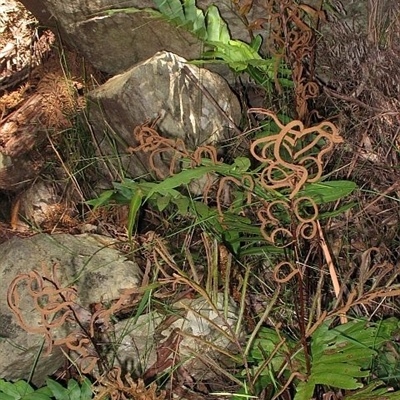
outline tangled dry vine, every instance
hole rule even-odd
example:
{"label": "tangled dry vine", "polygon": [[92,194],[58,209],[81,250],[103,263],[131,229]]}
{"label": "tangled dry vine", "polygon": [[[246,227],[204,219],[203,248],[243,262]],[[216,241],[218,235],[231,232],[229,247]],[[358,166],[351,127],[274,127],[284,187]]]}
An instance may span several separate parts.
{"label": "tangled dry vine", "polygon": [[319,23],[326,20],[325,12],[321,9],[323,1],[318,9],[303,3],[299,4],[292,0],[269,0],[262,2],[262,6],[265,10],[265,17],[261,17],[248,23],[246,17],[253,5],[253,1],[243,0],[245,1],[234,0],[233,2],[244,20],[249,31],[264,29],[264,24],[268,25],[270,34],[266,43],[266,50],[276,58],[274,75],[275,87],[282,94],[282,88],[279,81],[278,66],[283,59],[290,65],[292,72],[292,79],[294,83],[294,99],[297,118],[308,123],[310,116],[309,101],[316,98],[319,93],[319,87],[315,79],[315,46],[316,42],[315,31],[318,31]]}

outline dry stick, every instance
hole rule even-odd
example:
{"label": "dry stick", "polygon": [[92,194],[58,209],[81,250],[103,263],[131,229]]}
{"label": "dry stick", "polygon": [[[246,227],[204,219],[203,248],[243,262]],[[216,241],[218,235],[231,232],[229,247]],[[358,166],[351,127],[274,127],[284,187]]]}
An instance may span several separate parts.
{"label": "dry stick", "polygon": [[[340,286],[339,282],[333,261],[328,247],[325,240],[321,226],[319,221],[317,221],[317,225],[318,233],[319,234],[321,247],[323,251],[326,261],[328,265],[329,271],[333,285],[336,297],[338,297],[340,292]],[[344,324],[348,322],[347,317],[344,315],[340,315],[340,320],[342,324]]]}
{"label": "dry stick", "polygon": [[[358,217],[362,214],[368,209],[383,198],[387,196],[390,193],[399,189],[400,187],[400,182],[396,182],[393,184],[376,198],[368,204],[361,210],[351,217],[351,219],[354,219]],[[339,228],[345,225],[349,221],[345,221],[335,226],[335,228]]]}
{"label": "dry stick", "polygon": [[220,106],[206,88],[198,83],[198,79],[193,73],[187,66],[183,66],[182,70],[188,77],[200,90],[207,98],[213,105],[222,116],[222,117],[228,121],[229,127],[233,129],[238,135],[242,135],[242,131],[238,128],[234,122],[226,113]]}
{"label": "dry stick", "polygon": [[393,191],[395,191],[399,189],[400,187],[400,182],[396,182],[393,184],[381,194],[374,200],[357,213],[355,214],[353,218],[355,218],[362,214],[362,213],[368,209],[377,202],[379,201]]}
{"label": "dry stick", "polygon": [[85,202],[85,198],[81,189],[76,179],[70,171],[64,162],[60,154],[56,148],[48,132],[47,131],[46,135],[52,149],[56,155],[66,173],[71,181],[77,192],[81,198],[82,202]]}
{"label": "dry stick", "polygon": [[12,204],[10,221],[11,229],[14,231],[18,230],[19,226],[23,226],[21,223],[19,216],[19,212],[21,207],[21,196],[18,196],[14,203]]}
{"label": "dry stick", "polygon": [[397,111],[390,111],[375,107],[370,106],[358,99],[354,97],[342,94],[335,91],[324,86],[323,88],[324,90],[327,94],[345,101],[352,103],[354,103],[361,107],[370,111],[372,111],[386,115],[399,115],[400,113]]}

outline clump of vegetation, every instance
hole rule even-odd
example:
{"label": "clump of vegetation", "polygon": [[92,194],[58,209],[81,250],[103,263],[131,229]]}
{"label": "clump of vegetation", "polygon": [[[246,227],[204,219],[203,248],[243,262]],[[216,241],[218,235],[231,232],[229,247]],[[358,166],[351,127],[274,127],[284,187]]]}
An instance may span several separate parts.
{"label": "clump of vegetation", "polygon": [[67,387],[64,387],[54,380],[47,378],[46,382],[46,386],[35,390],[30,384],[25,381],[20,380],[15,382],[7,382],[0,378],[0,398],[3,400],[66,400],[88,400],[93,398],[91,383],[86,377],[80,385],[75,379],[69,379]]}

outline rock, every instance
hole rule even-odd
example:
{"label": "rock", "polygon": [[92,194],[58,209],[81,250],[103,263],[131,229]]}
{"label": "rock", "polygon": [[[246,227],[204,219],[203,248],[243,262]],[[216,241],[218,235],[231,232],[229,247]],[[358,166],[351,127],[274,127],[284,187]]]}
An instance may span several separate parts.
{"label": "rock", "polygon": [[[27,379],[34,367],[33,383],[39,386],[43,384],[46,377],[54,373],[66,361],[60,347],[54,346],[50,355],[46,356],[41,351],[44,334],[27,333],[20,325],[7,304],[6,294],[13,279],[20,274],[28,274],[34,269],[42,276],[45,268],[51,274],[52,265],[57,265],[56,272],[61,287],[72,285],[76,287],[78,296],[76,302],[82,315],[89,309],[88,305],[120,298],[122,290],[136,288],[141,284],[141,273],[138,266],[110,247],[109,239],[96,235],[82,235],[74,236],[62,234],[52,236],[42,234],[27,238],[14,238],[0,246],[0,292],[4,294],[0,299],[0,338],[0,376],[6,380]],[[21,282],[19,289],[21,317],[27,326],[39,328],[39,314],[34,307],[33,298],[26,290],[26,286]],[[56,338],[65,337],[70,332],[72,327],[64,324],[53,332]],[[33,366],[38,355],[38,366]],[[46,302],[44,296],[40,301]]]}
{"label": "rock", "polygon": [[[157,311],[142,315],[138,319],[132,318],[115,324],[115,340],[118,345],[114,359],[114,365],[140,374],[146,370],[146,378],[151,378],[152,373],[156,374],[167,371],[169,367],[176,366],[182,367],[186,370],[185,377],[203,381],[212,379],[215,375],[206,360],[212,360],[216,365],[233,366],[233,360],[226,356],[227,351],[236,355],[238,350],[234,346],[230,329],[234,332],[238,317],[238,310],[233,301],[229,301],[227,317],[224,317],[224,301],[223,294],[219,293],[215,303],[215,310],[203,297],[192,300],[185,299],[172,305],[172,312],[166,316]],[[164,358],[159,356],[167,349],[171,349],[168,354],[164,354]],[[167,359],[176,364],[168,365]],[[226,332],[226,336],[220,332]],[[220,353],[217,349],[221,349]]]}
{"label": "rock", "polygon": [[[188,149],[195,150],[200,146],[218,142],[227,138],[230,130],[241,119],[241,109],[237,98],[223,78],[203,68],[188,64],[186,60],[170,52],[160,52],[150,59],[135,66],[123,74],[114,77],[100,87],[89,93],[89,119],[94,131],[101,155],[102,160],[115,160],[117,151],[121,158],[114,163],[115,171],[122,165],[125,172],[132,178],[145,175],[154,170],[150,167],[149,154],[142,151],[130,154],[128,149],[136,147],[138,143],[134,138],[133,132],[135,127],[142,124],[148,119],[153,121],[159,117],[155,128],[160,135],[166,138],[182,139]],[[157,169],[168,171],[170,161],[160,159]],[[114,174],[111,179],[118,180],[118,175]]]}
{"label": "rock", "polygon": [[53,183],[38,180],[20,195],[20,213],[25,221],[38,228],[45,222],[56,209],[59,206],[60,198],[57,194]]}
{"label": "rock", "polygon": [[[61,2],[57,0],[24,0],[20,1],[36,16],[40,22],[61,32],[62,39],[72,45],[93,65],[99,69],[112,75],[120,73],[137,63],[152,57],[156,52],[164,50],[173,52],[188,59],[198,59],[204,50],[201,43],[193,35],[162,20],[153,18],[148,12],[106,14],[108,10],[118,8],[115,2],[108,0],[87,1],[81,0],[73,0],[66,2]],[[233,10],[232,3],[228,2],[217,2],[218,7],[230,30],[233,38],[248,41],[250,37],[238,13]],[[129,0],[120,5],[124,9],[133,8],[141,9],[148,8],[156,8],[154,0]],[[255,6],[248,18],[252,20],[263,14],[261,6]],[[202,0],[197,2],[198,7],[206,9],[208,5],[217,3],[211,0]]]}
{"label": "rock", "polygon": [[[178,367],[186,382],[198,379],[210,379],[215,376],[206,361],[211,360],[219,365],[231,366],[234,361],[225,355],[229,352],[235,353],[234,342],[231,338],[238,320],[238,308],[231,299],[228,303],[227,315],[224,316],[225,304],[223,294],[219,293],[212,306],[203,298],[181,300],[170,306],[172,313],[163,313],[156,310],[138,317],[124,319],[102,331],[102,357],[108,358],[112,365],[121,367],[125,371],[136,372],[147,380],[170,368]],[[94,312],[91,304],[112,304],[112,300],[120,299],[124,290],[134,290],[140,286],[142,276],[138,266],[110,247],[113,242],[103,236],[86,234],[75,236],[64,234],[52,235],[41,234],[28,238],[14,238],[0,246],[1,265],[0,270],[0,291],[5,294],[14,283],[16,277],[26,273],[25,278],[34,270],[52,287],[65,288],[76,287],[77,299],[72,303],[81,325],[87,327]],[[39,386],[43,384],[46,377],[51,375],[65,363],[65,356],[58,345],[52,347],[52,351],[46,356],[47,342],[43,345],[45,335],[41,329],[44,321],[35,304],[43,308],[47,304],[52,304],[50,294],[44,294],[39,280],[21,280],[8,297],[9,305],[5,295],[0,300],[0,338],[0,377],[7,380],[28,379],[34,366],[33,383]],[[80,327],[75,321],[67,322],[51,327],[52,339],[58,340],[66,337]],[[53,315],[46,321],[50,324],[55,323],[62,313]],[[30,328],[29,333],[21,327],[21,321]],[[68,300],[68,291],[64,289],[61,294]],[[77,359],[74,352],[69,355],[73,360]],[[104,346],[108,339],[112,346]],[[18,309],[16,314],[9,306]],[[39,360],[34,368],[36,356]],[[35,297],[34,293],[43,294]]]}

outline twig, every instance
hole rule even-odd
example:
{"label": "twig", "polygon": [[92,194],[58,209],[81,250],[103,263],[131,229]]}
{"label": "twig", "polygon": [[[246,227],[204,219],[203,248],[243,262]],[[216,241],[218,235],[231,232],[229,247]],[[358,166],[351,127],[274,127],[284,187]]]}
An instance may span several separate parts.
{"label": "twig", "polygon": [[[325,240],[321,226],[319,221],[317,221],[317,226],[318,232],[320,239],[320,244],[326,260],[334,289],[336,297],[338,297],[340,293],[340,286],[339,282],[333,261],[328,247]],[[347,323],[348,321],[346,315],[340,315],[340,320],[342,324]]]}
{"label": "twig", "polygon": [[199,84],[198,79],[193,73],[187,66],[183,66],[182,70],[188,77],[199,89],[207,98],[213,105],[225,120],[227,120],[229,127],[233,129],[238,135],[242,135],[242,131],[238,128],[234,122],[226,113],[220,106],[218,103],[204,86]]}
{"label": "twig", "polygon": [[370,106],[358,99],[354,97],[342,94],[335,91],[324,86],[323,89],[327,94],[345,101],[352,103],[354,103],[363,108],[368,110],[387,115],[399,115],[400,113],[397,111],[390,111],[375,107]]}

